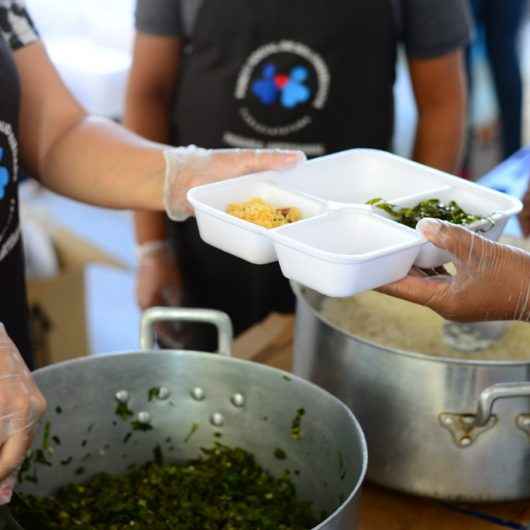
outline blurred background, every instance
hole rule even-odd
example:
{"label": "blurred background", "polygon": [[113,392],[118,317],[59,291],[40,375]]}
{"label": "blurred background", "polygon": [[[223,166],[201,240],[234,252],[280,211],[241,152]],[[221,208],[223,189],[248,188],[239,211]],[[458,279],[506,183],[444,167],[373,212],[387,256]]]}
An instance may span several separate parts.
{"label": "blurred background", "polygon": [[[54,296],[54,292],[77,297],[72,303],[79,308],[86,330],[80,329],[68,311],[55,318],[71,320],[71,345],[81,349],[86,343],[86,353],[136,348],[139,315],[134,296],[134,269],[136,265],[131,214],[127,212],[112,212],[82,205],[41,190],[32,182],[27,182],[22,190],[27,216],[48,223],[61,257],[55,267],[72,267],[72,273],[77,279],[71,280],[78,288],[66,289],[65,282],[42,287],[42,278],[37,278],[33,292],[35,313],[47,313],[42,309]],[[134,0],[93,0],[89,3],[66,0],[26,0],[56,66],[69,87],[81,102],[93,113],[120,120],[123,112],[124,95],[131,58]],[[473,126],[470,170],[474,179],[479,177],[501,162],[499,141],[498,112],[483,43],[479,38],[473,50],[474,76],[471,119]],[[398,67],[395,143],[396,154],[410,156],[415,131],[416,111],[406,64],[402,57]],[[530,20],[527,12],[521,34],[520,48],[524,79],[525,109],[524,145],[530,144]],[[54,283],[59,272],[52,268],[45,281]],[[43,329],[55,326],[44,317],[40,323]]]}

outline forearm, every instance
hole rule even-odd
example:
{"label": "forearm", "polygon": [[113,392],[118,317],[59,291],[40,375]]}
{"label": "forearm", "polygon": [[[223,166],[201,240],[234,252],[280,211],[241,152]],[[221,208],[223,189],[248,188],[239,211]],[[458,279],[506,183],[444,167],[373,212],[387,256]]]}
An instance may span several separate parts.
{"label": "forearm", "polygon": [[165,167],[162,146],[145,140],[110,121],[99,118],[83,117],[77,121],[61,136],[56,139],[41,162],[39,172],[43,184],[54,191],[80,201],[112,208],[151,210],[163,210],[163,190]]}
{"label": "forearm", "polygon": [[412,83],[419,116],[414,155],[415,160],[438,169],[452,173],[459,172],[465,139],[465,124],[467,112],[467,101],[463,62],[463,52],[458,49],[450,53],[430,59],[418,59],[410,58],[409,63]]}
{"label": "forearm", "polygon": [[463,107],[451,104],[451,105],[436,107],[420,110],[413,157],[417,161],[426,165],[451,173],[456,173],[460,170],[465,138],[465,111]]}
{"label": "forearm", "polygon": [[166,215],[157,212],[137,211],[134,214],[134,221],[136,240],[138,244],[154,241],[162,241],[167,239]]}
{"label": "forearm", "polygon": [[[136,94],[129,92],[127,100],[124,124],[128,129],[137,133],[143,137],[162,143],[170,143],[170,121],[168,117],[170,113],[170,102],[165,100],[160,94]],[[159,241],[167,239],[166,215],[162,213],[143,211],[135,211],[134,220],[136,239],[139,244],[152,241]]]}

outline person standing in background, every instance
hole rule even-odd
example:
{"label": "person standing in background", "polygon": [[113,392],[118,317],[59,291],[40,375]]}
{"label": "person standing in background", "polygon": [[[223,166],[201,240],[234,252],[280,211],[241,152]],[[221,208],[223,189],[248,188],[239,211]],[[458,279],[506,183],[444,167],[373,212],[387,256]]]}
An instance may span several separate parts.
{"label": "person standing in background", "polygon": [[[521,148],[522,144],[523,90],[522,76],[518,48],[520,32],[524,14],[528,6],[528,0],[469,0],[479,35],[483,32],[488,62],[491,69],[500,116],[502,157],[506,159]],[[467,73],[470,92],[473,85],[473,67],[471,47],[467,53]],[[466,157],[466,166],[469,159],[470,145]]]}
{"label": "person standing in background", "polygon": [[[463,52],[470,39],[470,19],[466,0],[336,0],[330,4],[327,0],[137,0],[134,59],[128,87],[125,126],[149,139],[177,144],[195,143],[209,147],[296,147],[312,157],[356,147],[390,150],[392,146],[394,107],[393,89],[399,43],[405,44],[419,116],[414,155],[416,161],[451,172],[458,171],[463,146],[466,110],[466,97]],[[202,243],[195,221],[167,227],[164,216],[138,212],[135,217],[139,256],[137,284],[138,303],[142,309],[159,304],[180,304],[224,310],[232,317],[236,335],[273,312],[293,312],[295,299],[277,264],[256,267]],[[196,332],[191,348],[213,349],[216,337]],[[167,243],[169,233],[174,249]]]}

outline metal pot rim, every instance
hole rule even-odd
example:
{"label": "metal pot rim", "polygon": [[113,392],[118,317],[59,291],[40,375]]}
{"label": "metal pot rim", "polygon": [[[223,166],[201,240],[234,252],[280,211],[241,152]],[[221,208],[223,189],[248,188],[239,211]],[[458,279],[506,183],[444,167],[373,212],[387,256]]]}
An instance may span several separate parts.
{"label": "metal pot rim", "polygon": [[228,363],[234,363],[264,372],[274,372],[284,376],[297,383],[312,387],[314,391],[319,393],[334,402],[345,411],[352,421],[355,430],[360,442],[362,463],[355,485],[348,496],[329,517],[311,530],[322,530],[336,517],[342,512],[344,507],[348,505],[357,495],[365,480],[368,467],[368,450],[365,435],[357,419],[350,408],[332,394],[312,382],[280,369],[250,361],[206,352],[183,350],[144,350],[130,352],[122,351],[68,360],[38,369],[33,374],[42,374],[59,370],[67,366],[87,364],[95,362],[103,362],[107,359],[114,359],[118,357],[128,358],[132,356],[149,355],[175,355],[204,360],[206,355],[209,362]]}
{"label": "metal pot rim", "polygon": [[309,306],[314,315],[323,323],[341,334],[366,346],[375,347],[382,352],[386,354],[396,355],[439,364],[444,364],[461,365],[477,367],[507,367],[526,366],[530,365],[530,361],[517,360],[509,361],[482,360],[472,359],[468,360],[464,359],[443,357],[437,356],[436,357],[425,354],[395,349],[380,345],[376,343],[349,333],[328,320],[318,311],[315,308],[306,297],[304,291],[305,287],[291,280],[291,286],[297,298],[303,299],[305,303]]}

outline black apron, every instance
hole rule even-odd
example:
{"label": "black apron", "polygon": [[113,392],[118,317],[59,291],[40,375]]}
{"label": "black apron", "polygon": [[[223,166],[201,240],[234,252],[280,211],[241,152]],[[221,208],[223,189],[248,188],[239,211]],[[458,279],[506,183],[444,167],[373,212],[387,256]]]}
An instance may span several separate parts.
{"label": "black apron", "polygon": [[17,141],[20,98],[20,91],[18,73],[12,59],[12,52],[0,36],[0,88],[2,93],[0,99],[0,320],[5,326],[9,335],[17,346],[31,369],[33,365],[29,334],[29,325],[24,268],[23,250],[20,231],[18,197],[17,193],[19,174]]}
{"label": "black apron", "polygon": [[[393,89],[397,51],[398,30],[392,0],[204,0],[191,37],[191,51],[184,56],[176,110],[176,140],[179,145],[196,144],[207,148],[230,147],[282,147],[303,149],[311,157],[354,147],[390,148],[393,129]],[[294,310],[294,297],[277,264],[258,267],[244,262],[203,243],[200,239],[195,220],[173,226],[185,282],[187,304],[224,310],[233,318],[236,334],[267,316],[271,311],[290,312]]]}

